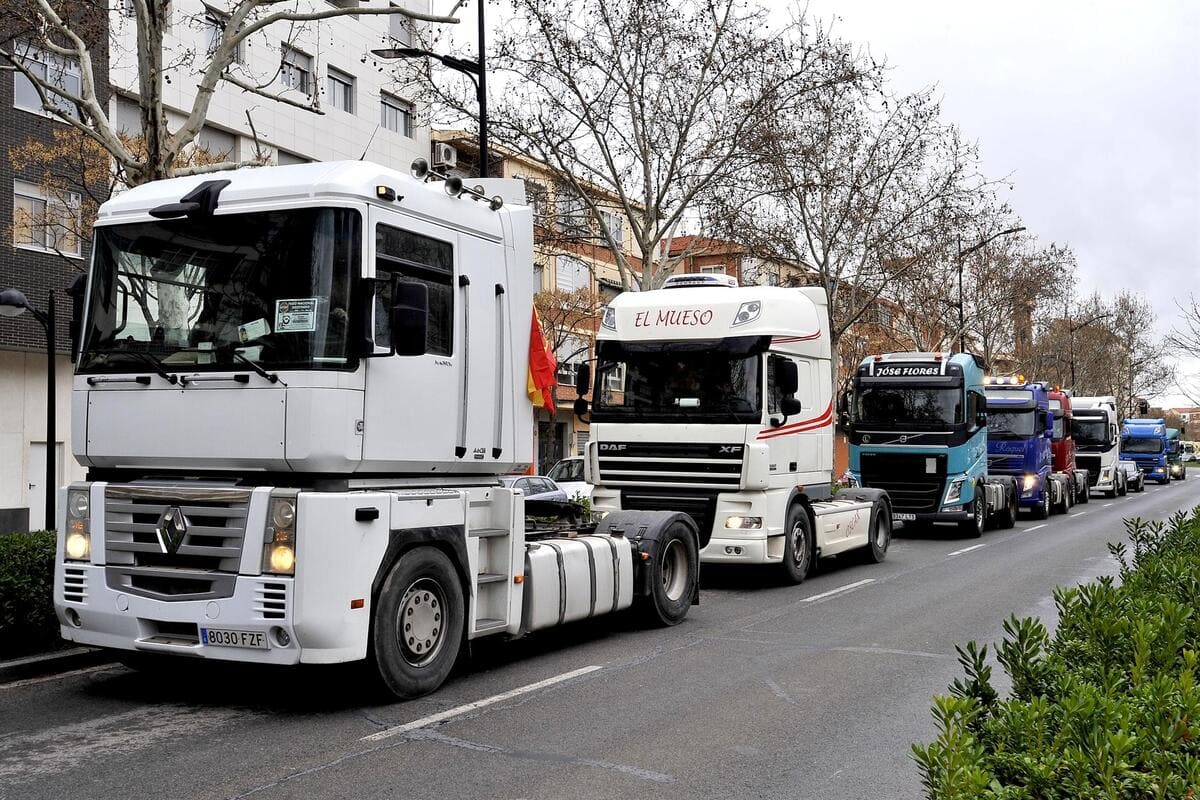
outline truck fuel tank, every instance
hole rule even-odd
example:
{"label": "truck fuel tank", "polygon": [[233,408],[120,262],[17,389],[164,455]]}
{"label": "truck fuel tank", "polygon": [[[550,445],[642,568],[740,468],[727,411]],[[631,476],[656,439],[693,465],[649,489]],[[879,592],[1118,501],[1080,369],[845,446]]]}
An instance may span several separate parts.
{"label": "truck fuel tank", "polygon": [[526,632],[550,627],[607,613],[629,607],[633,598],[632,549],[628,538],[594,534],[568,538],[548,538],[529,543],[526,549],[522,628]]}

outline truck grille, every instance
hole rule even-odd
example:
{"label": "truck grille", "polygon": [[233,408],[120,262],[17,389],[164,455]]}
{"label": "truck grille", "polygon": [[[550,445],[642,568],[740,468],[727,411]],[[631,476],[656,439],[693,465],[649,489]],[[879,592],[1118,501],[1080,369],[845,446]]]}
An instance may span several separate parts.
{"label": "truck grille", "polygon": [[602,442],[598,444],[600,481],[603,485],[617,487],[654,485],[702,489],[739,489],[745,445],[741,444],[699,443],[664,443]]}
{"label": "truck grille", "polygon": [[910,513],[930,513],[939,510],[944,489],[946,476],[946,456],[942,454],[933,455],[908,453],[860,453],[860,464],[862,483],[866,487],[883,489],[887,492],[895,510]]}
{"label": "truck grille", "polygon": [[1023,459],[1021,455],[999,454],[988,454],[987,459],[988,467],[989,471],[1020,472],[1023,466]]}
{"label": "truck grille", "polygon": [[1081,455],[1076,453],[1076,464],[1077,468],[1087,470],[1088,474],[1088,482],[1089,486],[1094,486],[1098,483],[1101,463],[1101,457],[1096,455]]}
{"label": "truck grille", "polygon": [[685,513],[695,522],[700,538],[701,548],[707,544],[711,536],[714,521],[717,498],[716,493],[672,493],[668,495],[656,495],[651,492],[626,489],[621,491],[621,507],[628,510],[669,511]]}
{"label": "truck grille", "polygon": [[[231,596],[242,555],[251,492],[242,489],[141,486],[115,486],[106,488],[105,515],[106,578],[110,587],[121,591],[162,600],[197,600]],[[176,546],[159,540],[159,522],[175,510],[182,514],[184,530]]]}

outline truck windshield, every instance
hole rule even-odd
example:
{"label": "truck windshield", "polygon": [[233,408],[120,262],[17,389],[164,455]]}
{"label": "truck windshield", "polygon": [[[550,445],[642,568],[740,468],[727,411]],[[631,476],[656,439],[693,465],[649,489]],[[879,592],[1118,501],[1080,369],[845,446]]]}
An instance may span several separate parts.
{"label": "truck windshield", "polygon": [[1053,432],[1052,439],[1055,441],[1059,441],[1065,438],[1066,430],[1065,417],[1056,414],[1053,418]]}
{"label": "truck windshield", "polygon": [[1078,447],[1088,447],[1105,448],[1109,446],[1108,433],[1108,426],[1103,418],[1091,418],[1075,417],[1072,422],[1072,431]]}
{"label": "truck windshield", "polygon": [[1163,440],[1155,438],[1139,437],[1126,437],[1122,439],[1121,450],[1124,453],[1151,454],[1158,454],[1163,452]]}
{"label": "truck windshield", "polygon": [[759,337],[737,337],[716,342],[708,341],[640,343],[600,342],[593,419],[599,421],[648,421],[731,423],[753,423],[761,421],[760,349],[766,349]]}
{"label": "truck windshield", "polygon": [[987,413],[988,436],[996,438],[1026,438],[1036,435],[1036,416],[1033,410],[1009,411],[989,407]]}
{"label": "truck windshield", "polygon": [[907,426],[947,428],[963,421],[961,390],[952,388],[929,388],[902,386],[859,386],[855,396],[855,423],[861,428]]}
{"label": "truck windshield", "polygon": [[344,369],[353,366],[350,345],[351,286],[360,264],[360,214],[350,209],[304,209],[137,223],[97,228],[86,335],[79,364],[79,372],[143,371],[147,362],[166,370],[245,369],[245,359],[269,368]]}

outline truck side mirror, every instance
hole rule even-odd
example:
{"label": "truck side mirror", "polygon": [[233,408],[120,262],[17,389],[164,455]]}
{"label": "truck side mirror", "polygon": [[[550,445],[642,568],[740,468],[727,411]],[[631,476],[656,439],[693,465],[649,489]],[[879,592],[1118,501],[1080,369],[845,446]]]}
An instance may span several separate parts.
{"label": "truck side mirror", "polygon": [[976,413],[975,418],[975,426],[978,428],[982,428],[987,426],[987,417],[986,412],[981,411]]}
{"label": "truck side mirror", "polygon": [[590,364],[585,362],[578,365],[575,375],[575,388],[578,396],[581,398],[591,390],[591,368]]}
{"label": "truck side mirror", "polygon": [[87,273],[79,273],[66,290],[71,299],[72,309],[68,330],[71,348],[70,355],[70,362],[75,364],[81,341],[82,330],[81,330],[87,281]]}
{"label": "truck side mirror", "polygon": [[575,399],[573,406],[573,413],[578,417],[582,419],[588,412],[589,408],[589,402],[584,398],[580,397]]}
{"label": "truck side mirror", "polygon": [[796,363],[788,359],[784,359],[776,362],[776,385],[781,395],[785,398],[794,395],[798,390],[798,369]]}
{"label": "truck side mirror", "polygon": [[799,399],[789,395],[781,398],[780,403],[780,411],[785,417],[797,414],[802,410],[802,405]]}
{"label": "truck side mirror", "polygon": [[403,356],[419,356],[427,353],[428,305],[428,290],[425,285],[413,282],[398,281],[393,284],[393,295],[394,301],[391,314],[391,341],[396,354]]}

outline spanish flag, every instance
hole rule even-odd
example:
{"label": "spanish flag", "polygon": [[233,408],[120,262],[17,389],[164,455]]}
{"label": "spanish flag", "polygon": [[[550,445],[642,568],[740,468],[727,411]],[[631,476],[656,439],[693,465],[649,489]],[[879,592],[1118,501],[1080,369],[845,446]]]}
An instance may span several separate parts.
{"label": "spanish flag", "polygon": [[535,308],[532,315],[529,348],[529,360],[527,378],[527,394],[535,407],[547,409],[551,415],[555,415],[554,397],[553,392],[557,383],[556,370],[556,360],[547,345],[543,330]]}

